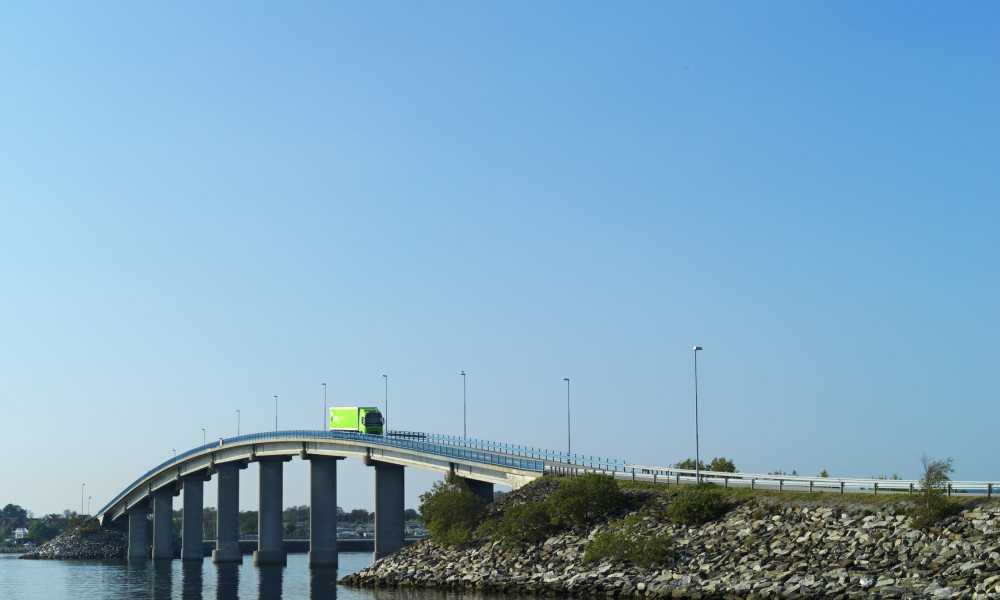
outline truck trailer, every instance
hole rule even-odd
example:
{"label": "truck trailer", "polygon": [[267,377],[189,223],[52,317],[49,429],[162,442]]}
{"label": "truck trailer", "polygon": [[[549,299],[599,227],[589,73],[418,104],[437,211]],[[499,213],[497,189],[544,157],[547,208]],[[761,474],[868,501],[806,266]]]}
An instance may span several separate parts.
{"label": "truck trailer", "polygon": [[376,407],[330,407],[329,412],[329,421],[328,426],[330,431],[347,431],[377,435],[383,435],[383,425],[384,421],[380,410]]}

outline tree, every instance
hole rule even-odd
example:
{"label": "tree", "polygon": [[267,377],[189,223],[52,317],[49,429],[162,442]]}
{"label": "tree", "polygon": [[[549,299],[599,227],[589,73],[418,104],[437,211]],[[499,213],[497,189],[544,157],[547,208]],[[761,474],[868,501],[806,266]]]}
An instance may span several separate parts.
{"label": "tree", "polygon": [[695,465],[700,465],[701,470],[707,470],[704,462],[700,460],[697,464],[694,458],[687,458],[675,464],[674,467],[680,469],[684,469],[695,470],[699,467]]}
{"label": "tree", "polygon": [[708,470],[718,472],[735,473],[737,469],[733,461],[724,457],[715,457],[708,466]]}
{"label": "tree", "polygon": [[28,535],[29,539],[36,543],[43,543],[48,541],[55,537],[60,533],[60,529],[48,523],[44,520],[39,519],[33,522],[28,529]]}
{"label": "tree", "polygon": [[416,521],[421,519],[420,513],[414,509],[410,508],[409,509],[405,509],[404,514],[404,521]]}
{"label": "tree", "polygon": [[921,493],[916,506],[911,512],[914,527],[921,529],[928,529],[943,519],[959,512],[961,507],[949,501],[946,494],[951,474],[954,470],[952,458],[936,460],[924,455],[922,459],[923,474],[920,481],[921,487]]}
{"label": "tree", "polygon": [[827,470],[828,469],[823,468],[819,473],[819,477],[824,478],[829,478],[829,474]]}
{"label": "tree", "polygon": [[26,510],[18,505],[8,504],[1,509],[0,510],[0,521],[6,521],[11,528],[17,528],[26,526],[28,514]]}

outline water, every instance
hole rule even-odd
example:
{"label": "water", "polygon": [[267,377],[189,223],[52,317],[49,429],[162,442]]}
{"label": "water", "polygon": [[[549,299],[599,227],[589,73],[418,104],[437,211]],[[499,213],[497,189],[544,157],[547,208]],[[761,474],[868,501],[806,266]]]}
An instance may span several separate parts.
{"label": "water", "polygon": [[0,555],[0,600],[221,600],[250,599],[269,600],[330,599],[345,600],[444,600],[460,596],[428,591],[396,591],[356,589],[336,585],[337,579],[371,565],[372,553],[340,553],[338,570],[314,571],[309,569],[306,554],[289,554],[287,567],[254,567],[248,555],[241,565],[215,565],[209,560],[194,564],[180,561],[149,562],[140,566],[79,561],[18,560],[15,555]]}

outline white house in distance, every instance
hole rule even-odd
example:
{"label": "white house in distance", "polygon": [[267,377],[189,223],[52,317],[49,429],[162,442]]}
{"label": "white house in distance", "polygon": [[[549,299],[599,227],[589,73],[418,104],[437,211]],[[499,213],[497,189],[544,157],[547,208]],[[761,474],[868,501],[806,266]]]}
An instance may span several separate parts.
{"label": "white house in distance", "polygon": [[17,528],[13,530],[13,536],[14,540],[22,540],[28,538],[28,529],[21,527],[22,528]]}

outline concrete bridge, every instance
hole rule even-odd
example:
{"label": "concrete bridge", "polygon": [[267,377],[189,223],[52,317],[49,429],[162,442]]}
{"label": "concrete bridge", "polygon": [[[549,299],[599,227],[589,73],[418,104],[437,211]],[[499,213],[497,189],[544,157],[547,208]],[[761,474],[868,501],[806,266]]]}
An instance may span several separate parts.
{"label": "concrete bridge", "polygon": [[[443,436],[380,436],[346,432],[295,430],[243,435],[200,446],[174,457],[143,474],[95,514],[104,526],[128,524],[128,560],[169,559],[174,557],[172,511],[173,497],[182,494],[181,559],[203,560],[203,529],[204,481],[217,476],[217,543],[211,557],[218,563],[242,561],[239,540],[239,475],[249,462],[260,463],[259,489],[258,544],[252,558],[257,565],[286,564],[286,552],[283,541],[282,512],[283,463],[297,457],[310,461],[310,520],[309,565],[321,567],[337,565],[337,461],[356,457],[375,469],[375,557],[380,558],[404,546],[404,469],[411,466],[464,478],[474,493],[492,501],[494,483],[517,488],[544,474],[549,459],[529,456],[513,447],[469,447],[456,439]],[[152,527],[147,523],[152,512]]]}

